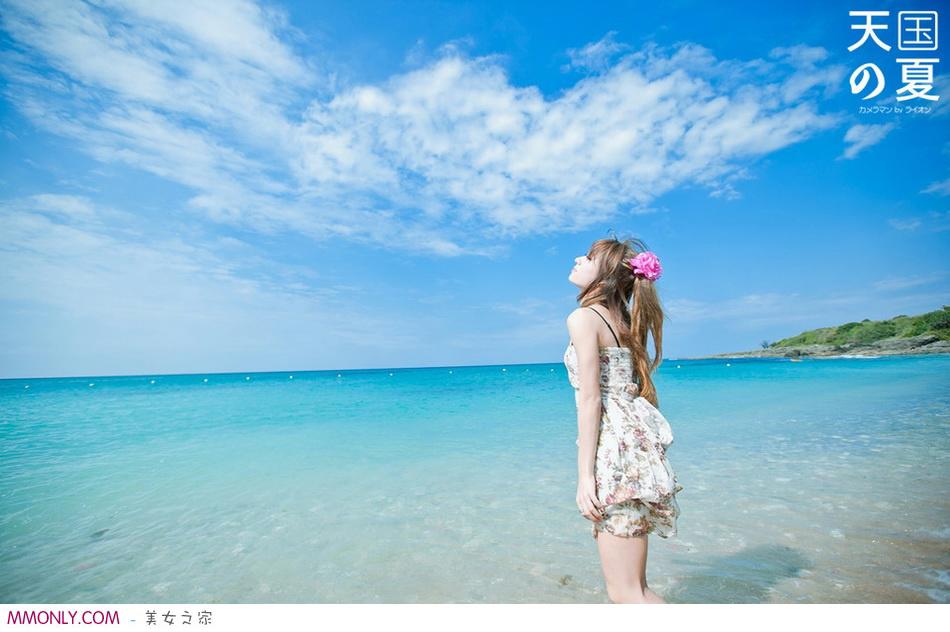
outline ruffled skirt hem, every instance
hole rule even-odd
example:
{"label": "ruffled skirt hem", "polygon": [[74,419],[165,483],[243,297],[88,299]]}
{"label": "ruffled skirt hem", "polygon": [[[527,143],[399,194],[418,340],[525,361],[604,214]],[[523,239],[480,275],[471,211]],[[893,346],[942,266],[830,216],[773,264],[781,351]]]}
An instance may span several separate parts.
{"label": "ruffled skirt hem", "polygon": [[[592,523],[592,537],[597,538],[599,532],[603,531],[619,537],[630,537],[646,535],[652,533],[664,538],[674,537],[678,534],[677,521],[680,512],[676,500],[672,497],[668,502],[656,504],[644,502],[638,499],[634,499],[605,506],[606,518]],[[679,485],[677,491],[683,487]]]}

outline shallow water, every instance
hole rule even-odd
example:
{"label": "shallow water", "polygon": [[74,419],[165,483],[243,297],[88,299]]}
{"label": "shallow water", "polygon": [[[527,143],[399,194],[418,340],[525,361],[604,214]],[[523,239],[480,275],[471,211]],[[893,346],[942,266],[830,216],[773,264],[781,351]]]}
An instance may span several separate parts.
{"label": "shallow water", "polygon": [[[595,542],[574,504],[576,421],[573,394],[562,364],[419,369],[290,373],[0,380],[0,602],[167,602],[607,602]],[[947,603],[950,589],[950,508],[944,492],[950,468],[950,356],[810,360],[665,360],[657,375],[661,410],[673,426],[674,442],[668,454],[682,486],[677,538],[650,537],[648,580],[669,602],[896,602]]]}

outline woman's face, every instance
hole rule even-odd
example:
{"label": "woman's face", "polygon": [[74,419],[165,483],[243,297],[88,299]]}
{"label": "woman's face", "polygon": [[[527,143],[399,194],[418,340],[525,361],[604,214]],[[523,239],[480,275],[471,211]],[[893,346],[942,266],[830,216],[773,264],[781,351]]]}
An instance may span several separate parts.
{"label": "woman's face", "polygon": [[597,258],[591,258],[586,255],[582,255],[575,258],[575,265],[569,276],[569,281],[582,290],[586,288],[597,277],[598,262]]}

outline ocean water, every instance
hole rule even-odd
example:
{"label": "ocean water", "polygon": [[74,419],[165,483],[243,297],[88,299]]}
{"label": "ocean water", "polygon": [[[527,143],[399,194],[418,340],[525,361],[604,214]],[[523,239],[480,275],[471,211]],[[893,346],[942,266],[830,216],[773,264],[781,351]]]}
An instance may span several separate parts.
{"label": "ocean water", "polygon": [[[0,381],[0,602],[212,603],[231,602],[607,603],[595,542],[576,506],[576,406],[563,364],[555,364],[345,371],[10,380]],[[950,601],[950,356],[943,356],[781,360],[666,360],[656,374],[661,410],[673,426],[674,442],[667,454],[681,483],[679,535],[669,540],[650,535],[647,575],[651,587],[672,603],[857,603]]]}

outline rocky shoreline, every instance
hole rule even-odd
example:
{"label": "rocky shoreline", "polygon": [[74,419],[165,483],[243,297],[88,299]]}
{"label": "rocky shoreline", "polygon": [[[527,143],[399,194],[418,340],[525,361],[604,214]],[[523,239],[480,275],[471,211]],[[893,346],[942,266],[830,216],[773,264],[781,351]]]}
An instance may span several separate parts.
{"label": "rocky shoreline", "polygon": [[922,355],[950,353],[950,341],[942,340],[934,334],[922,334],[917,336],[904,338],[889,338],[866,344],[824,345],[820,344],[797,346],[787,346],[686,358],[681,359],[706,359],[723,358],[786,357],[790,358],[807,357],[821,358],[858,356],[865,357],[896,355]]}

